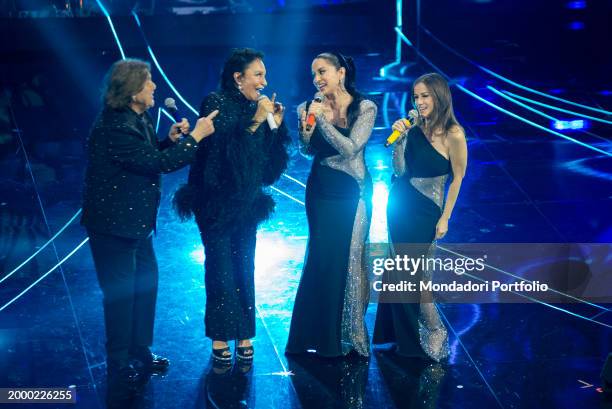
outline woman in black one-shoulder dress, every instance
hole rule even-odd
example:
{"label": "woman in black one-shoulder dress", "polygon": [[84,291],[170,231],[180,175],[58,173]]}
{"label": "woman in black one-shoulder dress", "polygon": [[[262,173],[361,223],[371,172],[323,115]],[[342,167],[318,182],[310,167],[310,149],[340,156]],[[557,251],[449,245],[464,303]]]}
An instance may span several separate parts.
{"label": "woman in black one-shoulder dress", "polygon": [[[396,178],[390,192],[387,210],[389,234],[394,254],[416,258],[433,253],[436,239],[444,237],[448,228],[448,222],[457,199],[467,163],[467,149],[464,132],[454,116],[450,91],[447,82],[439,74],[426,74],[416,80],[413,86],[413,104],[418,110],[417,124],[409,129],[403,120],[396,121],[393,128],[406,134],[395,146],[393,157],[393,165]],[[403,302],[383,297],[378,306],[374,332],[373,344],[395,343],[399,355],[428,358],[439,361],[448,356],[448,334],[430,294],[418,293],[420,302]],[[431,271],[418,271],[415,282],[431,279]],[[397,283],[403,279],[398,272],[390,272],[386,279]],[[445,193],[446,183],[451,180],[446,197]]]}

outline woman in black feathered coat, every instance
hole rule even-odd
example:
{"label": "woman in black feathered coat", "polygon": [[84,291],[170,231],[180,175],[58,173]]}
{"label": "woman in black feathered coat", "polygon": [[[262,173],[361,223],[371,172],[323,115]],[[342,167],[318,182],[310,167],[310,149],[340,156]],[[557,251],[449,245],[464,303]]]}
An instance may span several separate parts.
{"label": "woman in black feathered coat", "polygon": [[[290,139],[283,119],[284,109],[280,103],[259,94],[266,85],[263,53],[250,49],[236,49],[226,61],[222,74],[220,91],[209,94],[201,105],[200,116],[205,116],[216,109],[220,112],[215,121],[216,131],[198,151],[196,161],[191,167],[188,184],[180,188],[174,199],[178,214],[184,218],[194,214],[205,249],[205,269],[206,305],[205,320],[206,336],[213,340],[213,357],[222,362],[232,362],[227,341],[237,340],[236,354],[239,359],[252,360],[253,350],[250,340],[255,334],[254,263],[257,225],[270,216],[275,206],[271,196],[264,192],[264,187],[273,184],[286,168],[288,157],[286,149]],[[274,132],[266,121],[267,113],[272,113],[278,128]]]}

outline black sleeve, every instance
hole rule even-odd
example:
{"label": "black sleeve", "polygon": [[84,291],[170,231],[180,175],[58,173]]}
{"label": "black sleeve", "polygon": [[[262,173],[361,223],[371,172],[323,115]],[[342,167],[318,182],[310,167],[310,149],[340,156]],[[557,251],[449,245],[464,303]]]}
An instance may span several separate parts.
{"label": "black sleeve", "polygon": [[[252,116],[238,116],[236,112],[226,112],[229,107],[224,107],[219,95],[215,93],[210,93],[203,101],[200,108],[199,116],[203,117],[208,115],[215,110],[219,110],[219,113],[215,119],[215,134],[210,136],[212,137],[216,134],[221,135],[225,134],[228,137],[238,138],[239,140],[252,134],[247,130],[253,123]],[[226,141],[227,143],[231,141]]]}
{"label": "black sleeve", "polygon": [[221,98],[217,93],[213,92],[205,97],[200,106],[200,118],[210,115],[211,112],[218,109],[219,113],[214,120],[215,124],[219,121],[223,119],[223,114],[228,115],[227,114],[221,105]]}
{"label": "black sleeve", "polygon": [[207,116],[215,110],[219,110],[219,113],[215,119],[215,121],[223,115],[220,98],[217,93],[211,93],[205,97],[201,104],[199,114],[200,118]]}
{"label": "black sleeve", "polygon": [[288,158],[287,148],[291,141],[285,121],[284,120],[280,127],[274,132],[266,128],[266,138],[264,146],[267,146],[265,164],[263,171],[263,183],[267,186],[271,185],[277,181],[285,170],[287,166],[289,157]]}
{"label": "black sleeve", "polygon": [[166,137],[166,138],[160,141],[158,146],[158,150],[161,151],[162,151],[174,145],[175,143],[168,137]]}
{"label": "black sleeve", "polygon": [[193,137],[188,136],[165,150],[161,151],[143,139],[141,135],[129,127],[120,127],[101,131],[107,133],[106,137],[108,142],[108,152],[112,161],[127,170],[137,173],[149,175],[172,172],[189,164],[193,159],[197,150],[198,145]]}
{"label": "black sleeve", "polygon": [[[224,156],[222,153],[224,142],[224,124],[228,114],[222,106],[221,99],[217,93],[211,93],[206,96],[200,105],[199,118],[207,116],[216,109],[220,111],[214,121],[215,128],[215,132],[202,140],[198,149],[195,160],[190,169],[188,184],[194,186],[215,186],[222,183],[220,179],[223,173],[221,166]],[[206,172],[206,177],[203,176]]]}
{"label": "black sleeve", "polygon": [[155,131],[154,123],[152,118],[147,111],[144,116],[145,127],[148,127],[154,134],[154,136],[157,141],[157,147],[160,152],[174,145],[174,142],[167,136],[160,141]]}

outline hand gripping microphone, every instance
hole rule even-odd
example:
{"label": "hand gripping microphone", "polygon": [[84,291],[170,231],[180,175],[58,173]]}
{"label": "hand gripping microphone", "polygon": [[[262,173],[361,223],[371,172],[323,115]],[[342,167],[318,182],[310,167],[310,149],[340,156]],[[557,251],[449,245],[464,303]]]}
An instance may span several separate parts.
{"label": "hand gripping microphone", "polygon": [[[276,130],[278,127],[272,113],[268,112],[266,117],[268,125],[272,131]],[[264,98],[266,98],[268,97],[264,95],[260,95],[260,96],[258,99],[258,101]]]}
{"label": "hand gripping microphone", "polygon": [[[405,134],[408,130],[401,132],[397,130],[393,130],[392,134],[388,137],[384,145],[385,147],[389,147],[390,146],[398,140],[401,136]],[[416,110],[411,110],[408,115],[409,119],[404,118],[403,121],[408,122],[408,126],[410,127],[414,124],[415,120],[418,116],[418,114]]]}
{"label": "hand gripping microphone", "polygon": [[[311,132],[310,131],[314,125],[316,120],[314,113],[310,113],[307,117],[306,124],[305,128],[307,132]],[[322,97],[320,93],[315,94],[314,102],[322,103]]]}

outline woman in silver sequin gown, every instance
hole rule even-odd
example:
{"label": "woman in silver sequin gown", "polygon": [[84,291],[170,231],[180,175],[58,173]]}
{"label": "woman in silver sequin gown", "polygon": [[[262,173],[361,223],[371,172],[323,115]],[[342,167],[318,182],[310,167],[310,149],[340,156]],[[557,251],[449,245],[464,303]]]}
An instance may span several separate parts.
{"label": "woman in silver sequin gown", "polygon": [[[417,258],[434,254],[436,240],[444,237],[448,229],[448,222],[457,199],[467,163],[467,149],[464,132],[454,115],[450,90],[446,81],[439,74],[426,74],[416,80],[413,86],[413,103],[419,115],[416,125],[408,130],[403,120],[397,121],[393,127],[406,135],[394,146],[393,165],[396,178],[391,189],[387,209],[388,228],[393,256]],[[374,344],[393,343],[397,345],[397,353],[401,355],[429,358],[439,362],[448,356],[448,333],[441,319],[431,293],[419,292],[411,303],[386,294],[381,295],[377,312],[373,340]],[[415,282],[432,280],[432,272],[420,270],[411,280],[405,272],[391,271],[384,279],[392,283],[400,282],[408,279]],[[445,200],[445,188],[449,177],[451,181]]]}
{"label": "woman in silver sequin gown", "polygon": [[[343,356],[355,350],[361,356],[369,356],[369,343],[364,317],[368,301],[369,287],[364,258],[371,217],[371,203],[372,181],[364,162],[364,152],[374,124],[377,108],[373,102],[362,98],[354,87],[355,68],[351,58],[339,54],[323,53],[315,58],[312,65],[314,83],[323,98],[322,102],[304,103],[298,107],[302,152],[314,157],[306,192],[306,210],[309,227],[309,239],[304,267],[295,302],[286,353],[314,351],[319,355],[329,357]],[[317,121],[309,131],[307,126],[307,113],[314,113]]]}

